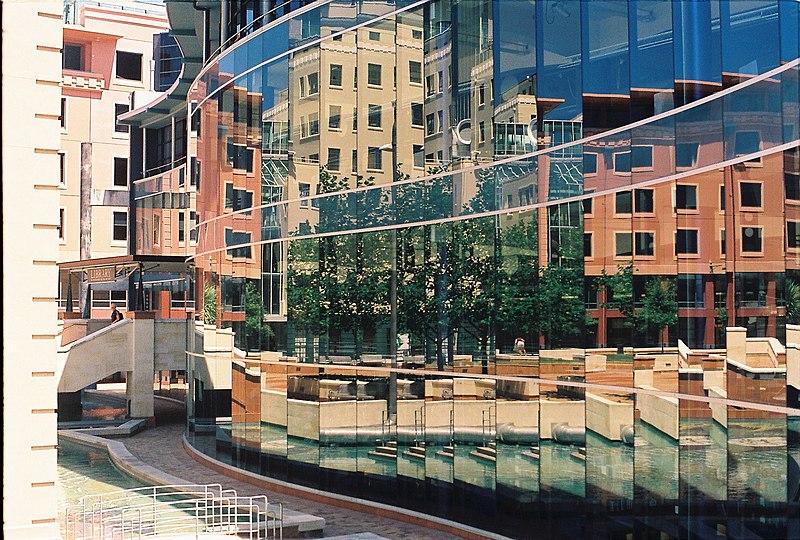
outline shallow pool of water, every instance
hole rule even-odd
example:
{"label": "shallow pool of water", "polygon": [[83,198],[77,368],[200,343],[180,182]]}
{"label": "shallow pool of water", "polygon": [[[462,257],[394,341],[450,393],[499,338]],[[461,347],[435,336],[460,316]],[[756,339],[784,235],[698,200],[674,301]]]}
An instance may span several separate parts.
{"label": "shallow pool of water", "polygon": [[88,495],[96,495],[130,488],[141,487],[145,485],[119,470],[111,461],[106,451],[89,447],[63,439],[59,439],[57,465],[58,478],[56,483],[58,494],[59,513],[62,517],[66,508],[79,503],[81,497]]}

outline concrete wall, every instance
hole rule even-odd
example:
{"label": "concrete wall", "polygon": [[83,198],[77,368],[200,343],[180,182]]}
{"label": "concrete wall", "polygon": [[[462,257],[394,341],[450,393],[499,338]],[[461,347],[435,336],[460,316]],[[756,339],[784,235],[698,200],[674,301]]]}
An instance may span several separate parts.
{"label": "concrete wall", "polygon": [[611,400],[599,395],[588,392],[586,394],[586,427],[610,440],[615,441],[621,440],[620,431],[623,426],[633,425],[633,402],[620,402]]}
{"label": "concrete wall", "polygon": [[[642,420],[667,435],[677,440],[679,436],[679,401],[677,398],[665,397],[639,393],[636,399],[636,408],[640,410]],[[642,386],[643,389],[655,390],[655,388]]]}
{"label": "concrete wall", "polygon": [[3,276],[3,424],[3,537],[10,539],[60,538],[57,520],[56,418],[57,398],[56,360],[58,227],[59,219],[59,159],[62,1],[29,0],[18,2],[3,2],[2,94],[3,108],[2,146]]}
{"label": "concrete wall", "polygon": [[186,343],[186,334],[189,323],[185,320],[168,320],[156,320],[154,340],[155,370],[182,370],[186,369],[185,357]]}
{"label": "concrete wall", "polygon": [[565,423],[572,427],[585,426],[585,401],[581,400],[565,401],[567,400],[552,400],[542,399],[540,402],[541,411],[540,428],[540,439],[548,439],[552,438],[552,427],[554,424]]}

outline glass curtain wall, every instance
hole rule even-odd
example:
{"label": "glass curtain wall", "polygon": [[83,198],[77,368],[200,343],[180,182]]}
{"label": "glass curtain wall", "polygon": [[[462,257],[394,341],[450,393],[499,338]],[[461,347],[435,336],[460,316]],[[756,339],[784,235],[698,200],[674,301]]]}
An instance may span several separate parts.
{"label": "glass curtain wall", "polygon": [[[193,86],[197,186],[196,296],[205,326],[192,358],[191,444],[239,467],[324,490],[395,504],[521,538],[536,521],[545,536],[650,535],[686,536],[707,528],[721,534],[740,526],[759,537],[789,537],[797,526],[798,401],[800,328],[797,203],[800,199],[797,59],[797,8],[782,2],[540,1],[442,0],[423,3],[328,2],[279,17],[208,64]],[[576,509],[596,517],[591,528],[574,518]]]}

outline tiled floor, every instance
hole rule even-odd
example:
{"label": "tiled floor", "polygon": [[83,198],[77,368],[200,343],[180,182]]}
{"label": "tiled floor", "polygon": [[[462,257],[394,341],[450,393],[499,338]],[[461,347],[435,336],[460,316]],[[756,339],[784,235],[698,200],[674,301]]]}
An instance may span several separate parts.
{"label": "tiled floor", "polygon": [[281,502],[284,507],[324,518],[326,523],[324,537],[332,537],[362,533],[370,533],[388,539],[449,540],[459,538],[458,536],[366,513],[359,512],[283,494],[273,493],[246,482],[230,478],[207,467],[193,459],[183,448],[182,437],[184,427],[182,423],[167,423],[144,431],[132,437],[117,440],[125,445],[131,453],[145,463],[165,472],[183,479],[190,483],[221,483],[223,487],[235,489],[241,495],[246,496],[266,494],[270,501]]}

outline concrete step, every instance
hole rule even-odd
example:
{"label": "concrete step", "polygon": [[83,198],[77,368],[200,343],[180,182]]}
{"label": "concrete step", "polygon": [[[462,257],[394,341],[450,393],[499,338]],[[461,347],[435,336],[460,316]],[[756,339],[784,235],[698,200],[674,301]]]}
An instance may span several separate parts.
{"label": "concrete step", "polygon": [[586,461],[586,452],[585,448],[578,448],[578,450],[570,454],[573,458],[578,460],[581,461]]}
{"label": "concrete step", "polygon": [[437,455],[448,459],[454,459],[454,448],[451,446],[446,446],[441,450],[437,451]]}
{"label": "concrete step", "polygon": [[402,455],[416,459],[425,459],[425,449],[422,447],[412,447],[402,453],[404,454]]}
{"label": "concrete step", "polygon": [[[470,455],[481,460],[492,462],[496,462],[496,454],[489,453],[482,451],[482,447],[475,451],[470,451]],[[483,448],[484,451],[488,449]]]}
{"label": "concrete step", "polygon": [[397,452],[397,450],[396,446],[390,446],[386,445],[388,446],[377,446],[375,450],[377,452],[379,452],[387,454],[391,454],[396,456]]}
{"label": "concrete step", "polygon": [[396,452],[387,452],[379,450],[369,451],[368,455],[374,458],[379,458],[396,460],[397,456]]}
{"label": "concrete step", "polygon": [[538,452],[526,451],[521,453],[521,455],[530,459],[538,461],[540,460],[540,456]]}
{"label": "concrete step", "polygon": [[496,448],[485,446],[481,447],[477,447],[476,451],[481,454],[492,457],[496,457],[497,453]]}

